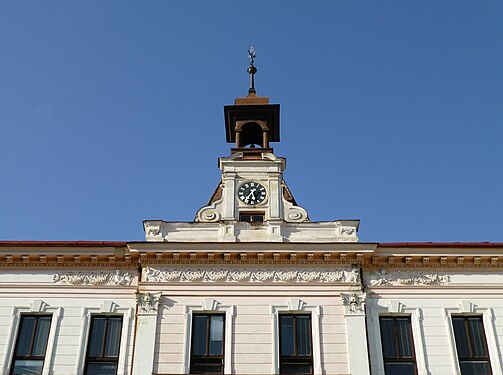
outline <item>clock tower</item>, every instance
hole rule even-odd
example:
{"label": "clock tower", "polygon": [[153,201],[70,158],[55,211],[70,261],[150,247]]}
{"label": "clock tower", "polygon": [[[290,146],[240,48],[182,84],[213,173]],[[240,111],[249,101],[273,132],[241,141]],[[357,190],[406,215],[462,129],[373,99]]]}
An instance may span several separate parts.
{"label": "clock tower", "polygon": [[257,96],[253,77],[257,71],[254,65],[255,54],[252,48],[249,52],[250,64],[247,70],[250,76],[250,86],[247,96],[236,98],[233,105],[224,106],[226,141],[233,144],[230,156],[219,158],[219,165],[222,175],[221,180],[207,204],[197,211],[194,223],[165,222],[156,220],[144,222],[147,240],[160,241],[175,241],[184,240],[203,241],[258,242],[264,241],[283,242],[322,242],[333,241],[356,242],[359,220],[348,220],[310,223],[308,212],[297,204],[283,178],[283,173],[286,167],[286,160],[275,155],[270,143],[280,141],[280,104],[269,104],[269,97]]}

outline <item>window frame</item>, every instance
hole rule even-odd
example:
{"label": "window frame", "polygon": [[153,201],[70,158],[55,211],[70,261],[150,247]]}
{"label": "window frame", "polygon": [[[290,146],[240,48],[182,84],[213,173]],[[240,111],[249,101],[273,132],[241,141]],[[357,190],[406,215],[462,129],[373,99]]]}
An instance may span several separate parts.
{"label": "window frame", "polygon": [[4,374],[10,374],[11,370],[12,360],[14,353],[15,341],[18,333],[21,314],[38,314],[36,313],[51,315],[53,318],[51,322],[50,332],[46,350],[46,359],[44,363],[43,373],[47,371],[51,366],[53,362],[54,346],[56,332],[62,315],[63,308],[59,307],[51,306],[42,300],[34,299],[24,306],[11,306],[10,327],[8,332],[6,349],[1,363],[0,364],[0,369],[4,369]]}
{"label": "window frame", "polygon": [[[43,373],[50,341],[52,324],[53,324],[53,314],[41,313],[21,313],[19,319],[19,324],[18,329],[16,334],[16,338],[9,374],[13,374],[15,366],[16,361],[20,360],[31,361],[42,361],[41,374]],[[20,343],[20,335],[22,326],[25,318],[35,318],[36,320],[34,325],[32,329],[30,342],[29,347],[29,355],[23,356],[18,356],[17,353]],[[37,330],[38,328],[40,318],[49,318],[49,329],[46,340],[44,354],[37,356],[32,355],[34,342],[38,332]]]}
{"label": "window frame", "polygon": [[[119,373],[120,367],[120,363],[124,325],[125,323],[124,314],[91,314],[90,316],[88,336],[87,340],[85,356],[84,361],[84,369],[83,374],[87,375],[88,369],[90,363],[109,363],[114,362],[116,365],[116,369],[115,374]],[[105,356],[95,357],[89,357],[91,342],[92,342],[91,337],[93,329],[95,322],[95,318],[106,318],[105,323],[104,332],[101,345],[103,350],[106,345],[108,337],[108,328],[109,320],[113,318],[120,318],[121,324],[120,330],[118,332],[118,351],[117,356],[109,357]]]}
{"label": "window frame", "polygon": [[223,305],[211,298],[204,298],[199,305],[185,305],[185,331],[184,335],[185,349],[183,352],[181,374],[190,374],[190,361],[192,330],[192,315],[199,313],[224,313],[226,322],[224,342],[224,374],[233,374],[232,361],[232,347],[233,331],[234,327],[233,320],[235,312],[235,305]]}
{"label": "window frame", "polygon": [[458,359],[457,350],[451,316],[456,314],[477,315],[482,315],[482,319],[484,327],[488,349],[491,367],[493,374],[498,374],[503,372],[503,368],[499,359],[499,350],[497,344],[497,337],[494,324],[495,317],[493,308],[486,305],[476,305],[470,300],[457,300],[457,307],[451,306],[442,308],[449,345],[451,352],[451,362],[453,373],[460,374],[461,372]]}
{"label": "window frame", "polygon": [[[378,317],[381,348],[383,365],[384,367],[384,373],[386,373],[386,368],[388,363],[403,363],[405,364],[412,363],[414,367],[414,374],[418,375],[418,368],[417,357],[414,340],[414,334],[412,326],[412,319],[410,314],[380,314]],[[413,357],[401,357],[399,347],[400,345],[397,333],[397,320],[406,320],[408,321],[409,343],[411,346]],[[391,319],[393,322],[393,332],[395,351],[398,356],[394,358],[385,356],[385,346],[382,321],[384,319]]]}
{"label": "window frame", "polygon": [[[482,314],[451,314],[452,331],[454,338],[454,344],[456,351],[460,372],[461,373],[461,363],[480,362],[487,362],[489,369],[489,373],[485,375],[492,375],[493,371],[490,356],[489,348]],[[472,338],[472,333],[468,324],[469,319],[473,319],[475,318],[478,320],[481,326],[482,335],[483,341],[483,347],[485,351],[485,357],[477,357],[473,355]],[[468,345],[468,349],[471,355],[472,356],[462,357],[460,356],[458,350],[458,345],[456,339],[456,332],[454,324],[454,319],[462,319],[464,322],[465,336],[466,334]]]}
{"label": "window frame", "polygon": [[271,305],[270,310],[273,329],[273,338],[272,365],[271,374],[276,375],[280,373],[279,364],[280,359],[279,332],[279,321],[278,317],[280,313],[311,313],[312,354],[313,358],[313,375],[323,375],[323,370],[321,360],[321,338],[320,325],[322,309],[320,305],[309,305],[298,298],[292,298],[288,300],[286,305]]}
{"label": "window frame", "polygon": [[[299,372],[295,374],[310,375],[314,374],[313,345],[312,316],[310,312],[295,313],[291,312],[283,312],[278,314],[279,339],[278,337],[279,345],[279,373],[281,374],[285,373],[281,370],[286,366],[286,362],[292,362],[291,364],[298,362],[310,362],[311,371],[306,373],[302,372]],[[298,326],[297,321],[299,316],[309,317],[309,343],[310,355],[298,355]],[[282,354],[282,350],[283,340],[281,319],[285,317],[293,317],[293,338],[294,354],[287,356]]]}
{"label": "window frame", "polygon": [[[225,352],[226,316],[225,312],[210,311],[212,312],[194,312],[192,315],[192,327],[196,326],[195,325],[195,321],[197,317],[206,317],[206,340],[205,344],[207,354],[209,351],[210,340],[211,334],[211,317],[216,316],[221,316],[223,321],[222,342],[222,354],[216,355],[209,354],[199,355],[194,355],[193,350],[194,350],[195,338],[194,330],[192,328],[191,336],[190,369],[190,374],[223,374],[225,367]],[[221,360],[221,372],[193,372],[193,368],[197,363],[196,359],[202,360],[206,359]]]}
{"label": "window frame", "polygon": [[[246,222],[252,224],[259,225],[257,224],[262,224],[266,221],[265,216],[265,212],[263,211],[240,211],[239,214],[239,222]],[[246,219],[248,218],[249,220]]]}

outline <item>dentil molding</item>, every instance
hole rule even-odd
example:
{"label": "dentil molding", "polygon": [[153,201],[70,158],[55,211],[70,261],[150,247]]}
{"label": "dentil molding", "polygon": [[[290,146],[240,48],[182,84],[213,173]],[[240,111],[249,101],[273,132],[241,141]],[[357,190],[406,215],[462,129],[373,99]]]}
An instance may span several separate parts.
{"label": "dentil molding", "polygon": [[390,285],[388,286],[401,285],[407,286],[410,285],[445,285],[449,283],[450,277],[447,275],[434,272],[410,271],[390,271],[383,269],[376,271],[371,271],[366,278],[367,283],[373,287]]}
{"label": "dentil molding", "polygon": [[133,276],[130,272],[126,271],[114,270],[116,271],[100,271],[102,272],[94,271],[66,272],[60,272],[53,275],[53,282],[60,284],[83,285],[99,285],[122,286],[128,286],[132,284]]}
{"label": "dentil molding", "polygon": [[248,268],[207,268],[203,269],[197,268],[160,268],[146,267],[144,277],[144,282],[218,282],[225,283],[229,282],[238,283],[282,282],[293,283],[357,283],[360,279],[359,270],[355,268],[335,270],[331,269],[296,269],[290,268],[270,269]]}

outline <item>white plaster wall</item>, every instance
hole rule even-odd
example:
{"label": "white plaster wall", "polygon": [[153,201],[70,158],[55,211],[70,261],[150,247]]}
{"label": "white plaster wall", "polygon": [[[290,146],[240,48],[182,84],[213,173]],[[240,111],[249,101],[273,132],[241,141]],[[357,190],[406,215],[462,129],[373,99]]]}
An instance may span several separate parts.
{"label": "white plaster wall", "polygon": [[[206,288],[202,289],[192,286],[190,295],[186,295],[183,290],[164,292],[159,311],[158,328],[156,338],[156,351],[154,361],[154,372],[160,374],[168,374],[181,373],[183,365],[182,361],[185,348],[185,340],[190,339],[185,336],[185,305],[200,305],[203,298],[212,298],[223,305],[235,305],[234,328],[231,358],[233,373],[252,374],[271,374],[273,367],[273,329],[271,313],[271,305],[287,305],[287,301],[292,298],[299,298],[308,305],[321,305],[320,329],[321,361],[325,374],[349,374],[346,329],[343,309],[338,294],[328,292],[326,296],[316,295],[316,286],[311,293],[305,291],[300,292],[294,287],[282,287],[284,294],[280,291],[271,293],[270,286],[265,288],[261,294],[260,287],[255,286],[250,294],[245,290],[235,291],[233,297],[215,288]],[[226,329],[231,322],[226,321]]]}

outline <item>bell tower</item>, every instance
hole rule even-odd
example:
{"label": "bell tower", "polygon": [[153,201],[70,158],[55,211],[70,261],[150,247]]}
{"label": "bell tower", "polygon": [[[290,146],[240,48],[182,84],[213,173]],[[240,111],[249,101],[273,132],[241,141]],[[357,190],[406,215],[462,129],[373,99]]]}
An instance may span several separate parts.
{"label": "bell tower", "polygon": [[147,241],[231,242],[358,242],[356,234],[359,220],[345,220],[322,222],[310,222],[307,211],[296,203],[283,177],[286,166],[286,159],[275,155],[271,143],[280,142],[280,104],[271,104],[268,97],[257,95],[255,87],[255,52],[252,47],[249,51],[250,65],[247,69],[250,79],[250,85],[247,96],[236,98],[233,105],[224,106],[226,141],[232,144],[229,157],[219,157],[219,167],[221,171],[221,179],[207,204],[199,209],[193,222],[167,222],[159,220],[145,220],[144,225]]}
{"label": "bell tower", "polygon": [[222,180],[208,205],[200,209],[196,217],[196,221],[201,222],[227,221],[246,222],[252,224],[290,222],[309,222],[307,212],[296,204],[283,179],[283,172],[286,166],[284,158],[275,157],[270,142],[280,142],[280,104],[270,104],[267,96],[257,96],[255,88],[255,75],[258,69],[254,66],[255,52],[252,47],[249,51],[250,65],[247,70],[250,76],[250,86],[247,96],[236,98],[234,104],[224,107],[226,138],[227,142],[234,144],[229,157],[219,159],[219,165],[222,172]]}
{"label": "bell tower", "polygon": [[248,96],[235,99],[234,105],[225,106],[224,110],[226,133],[226,139],[228,143],[235,143],[235,148],[231,149],[232,153],[241,152],[247,155],[259,154],[263,152],[274,152],[270,146],[270,142],[280,142],[279,124],[280,104],[269,104],[269,98],[256,95],[254,80],[254,76],[258,69],[254,65],[255,53],[252,46],[249,52],[250,61],[250,65],[247,70],[250,76],[250,87],[248,91]]}

